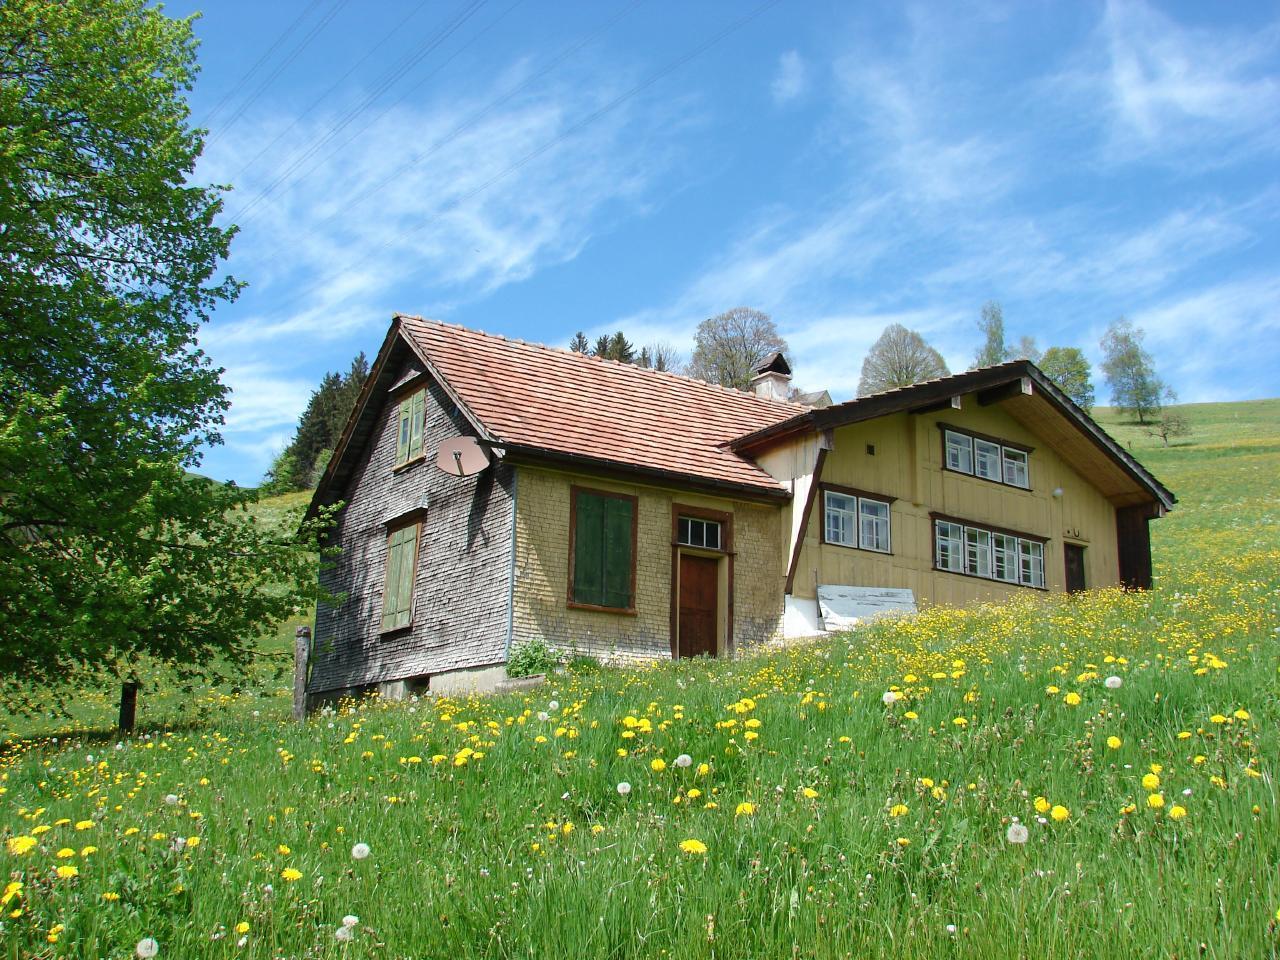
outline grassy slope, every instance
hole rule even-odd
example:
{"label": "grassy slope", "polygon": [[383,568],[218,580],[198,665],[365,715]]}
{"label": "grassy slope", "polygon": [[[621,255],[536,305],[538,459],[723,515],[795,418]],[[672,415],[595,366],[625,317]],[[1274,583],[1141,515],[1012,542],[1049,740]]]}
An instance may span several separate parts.
{"label": "grassy slope", "polygon": [[[1276,957],[1280,815],[1274,778],[1280,743],[1276,632],[1280,583],[1280,401],[1185,407],[1196,434],[1168,450],[1100,410],[1099,417],[1179,495],[1179,509],[1153,526],[1159,585],[1150,596],[1101,591],[1081,600],[1033,599],[1006,609],[944,611],[784,654],[568,677],[528,698],[376,705],[299,727],[276,722],[288,705],[280,695],[214,705],[216,722],[111,751],[96,743],[24,744],[0,767],[0,837],[38,834],[39,847],[20,856],[0,849],[0,874],[22,879],[26,914],[4,922],[0,956],[123,956],[142,935],[159,937],[165,956],[871,956]],[[1064,821],[1037,822],[1036,796],[1069,811]],[[1017,847],[1004,840],[1012,816],[1029,825],[1031,842]],[[333,936],[346,913],[361,917],[350,945]],[[79,879],[53,880],[54,863],[76,863]],[[200,837],[199,847],[173,851],[173,836]],[[373,846],[369,860],[350,859],[355,840]],[[1158,789],[1141,785],[1152,764],[1160,765]],[[903,700],[886,709],[880,696],[894,686]],[[706,854],[680,852],[689,838],[706,844]],[[53,923],[67,924],[52,947],[45,939]],[[1101,683],[1112,672],[1124,681],[1114,692]],[[238,949],[235,923],[250,925]]]}

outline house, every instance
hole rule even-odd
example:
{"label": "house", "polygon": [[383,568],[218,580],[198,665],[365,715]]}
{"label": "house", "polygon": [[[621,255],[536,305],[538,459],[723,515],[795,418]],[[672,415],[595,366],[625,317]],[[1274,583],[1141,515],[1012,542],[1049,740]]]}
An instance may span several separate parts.
{"label": "house", "polygon": [[513,648],[534,639],[612,661],[723,654],[819,629],[818,589],[827,585],[908,588],[920,603],[961,605],[1033,591],[1059,591],[1120,584],[1146,588],[1152,582],[1148,522],[1173,507],[1174,496],[1028,361],[1013,361],[838,404],[816,407],[790,401],[790,370],[781,355],[767,359],[747,392],[400,314],[394,320],[310,507],[344,502],[332,540],[341,551],[323,584],[342,598],[318,610],[309,692],[316,698],[369,689],[450,691],[495,685]]}

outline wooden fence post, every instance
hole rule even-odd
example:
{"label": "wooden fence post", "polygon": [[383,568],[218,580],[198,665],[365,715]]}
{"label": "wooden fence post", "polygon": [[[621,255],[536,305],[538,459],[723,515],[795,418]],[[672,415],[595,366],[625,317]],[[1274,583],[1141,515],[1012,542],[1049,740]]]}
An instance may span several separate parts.
{"label": "wooden fence post", "polygon": [[121,733],[131,733],[134,729],[136,718],[136,711],[139,683],[135,681],[124,681],[122,684],[119,705],[118,728]]}
{"label": "wooden fence post", "polygon": [[293,719],[300,721],[306,718],[306,699],[307,671],[311,640],[311,627],[303,625],[296,628],[295,635],[295,668],[293,694]]}

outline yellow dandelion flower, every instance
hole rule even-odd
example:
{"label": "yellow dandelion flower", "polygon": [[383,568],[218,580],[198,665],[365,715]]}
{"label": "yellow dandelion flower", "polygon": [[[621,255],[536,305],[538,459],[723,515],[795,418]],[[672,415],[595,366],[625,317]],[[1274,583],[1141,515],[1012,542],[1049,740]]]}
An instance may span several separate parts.
{"label": "yellow dandelion flower", "polygon": [[11,855],[18,856],[24,855],[37,846],[38,842],[33,836],[20,835],[9,838],[6,842],[6,849]]}
{"label": "yellow dandelion flower", "polygon": [[71,879],[79,876],[79,871],[77,867],[73,865],[61,865],[56,868],[56,875],[62,879]]}
{"label": "yellow dandelion flower", "polygon": [[735,809],[735,816],[752,816],[756,811],[756,807],[753,803],[744,801],[744,802],[739,803]]}
{"label": "yellow dandelion flower", "polygon": [[276,850],[277,854],[282,855],[288,855],[292,852],[290,847],[282,843],[277,846]]}
{"label": "yellow dandelion flower", "polygon": [[1044,796],[1037,796],[1034,800],[1034,807],[1037,812],[1042,815],[1050,811],[1051,805]]}
{"label": "yellow dandelion flower", "polygon": [[892,817],[900,817],[905,815],[910,811],[906,804],[899,803],[894,805],[890,808],[889,815]]}
{"label": "yellow dandelion flower", "polygon": [[1141,783],[1143,787],[1149,791],[1153,791],[1159,788],[1161,783],[1160,777],[1154,773],[1148,773],[1142,777]]}
{"label": "yellow dandelion flower", "polygon": [[1082,699],[1078,693],[1073,691],[1068,693],[1067,693],[1063,699],[1066,704],[1070,706],[1078,706],[1082,701]]}
{"label": "yellow dandelion flower", "polygon": [[1186,817],[1187,811],[1183,806],[1175,804],[1176,805],[1171,806],[1168,813],[1169,818],[1173,820],[1180,820]]}
{"label": "yellow dandelion flower", "polygon": [[56,857],[63,859],[74,857],[75,853],[74,849],[64,847],[58,850],[56,854]]}
{"label": "yellow dandelion flower", "polygon": [[801,792],[806,799],[816,799],[819,795],[818,791],[810,787],[804,787]]}
{"label": "yellow dandelion flower", "polygon": [[1237,719],[1244,721],[1250,720],[1250,715],[1248,711],[1243,709],[1234,710],[1233,716]]}
{"label": "yellow dandelion flower", "polygon": [[665,761],[661,758],[655,758],[650,763],[651,769],[655,772],[661,772],[665,770],[667,765]]}
{"label": "yellow dandelion flower", "polygon": [[74,826],[75,830],[80,831],[87,830],[93,828],[95,825],[94,821],[90,820],[83,820],[76,822]]}
{"label": "yellow dandelion flower", "polygon": [[1161,809],[1164,805],[1165,801],[1163,797],[1160,793],[1153,793],[1148,795],[1147,800],[1148,807],[1154,810]]}
{"label": "yellow dandelion flower", "polygon": [[1054,805],[1050,811],[1050,815],[1053,820],[1057,822],[1065,822],[1070,816],[1070,812],[1068,808],[1062,805]]}
{"label": "yellow dandelion flower", "polygon": [[904,837],[898,837],[895,842],[900,847],[904,848],[911,845],[911,839]]}
{"label": "yellow dandelion flower", "polygon": [[691,838],[680,841],[679,849],[686,854],[695,855],[702,855],[706,854],[708,849],[705,843],[696,839]]}
{"label": "yellow dandelion flower", "polygon": [[1107,738],[1106,744],[1109,749],[1116,750],[1121,748],[1122,744],[1122,740],[1117,736],[1112,735]]}
{"label": "yellow dandelion flower", "polygon": [[302,878],[302,873],[294,868],[290,867],[282,870],[280,876],[285,880],[289,882],[294,882]]}

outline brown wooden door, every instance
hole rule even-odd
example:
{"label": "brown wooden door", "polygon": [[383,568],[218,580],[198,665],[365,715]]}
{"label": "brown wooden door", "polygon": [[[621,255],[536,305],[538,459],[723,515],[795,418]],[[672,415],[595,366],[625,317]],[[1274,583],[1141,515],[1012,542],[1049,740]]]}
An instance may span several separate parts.
{"label": "brown wooden door", "polygon": [[1076,544],[1066,543],[1064,547],[1065,572],[1066,576],[1066,588],[1068,592],[1078,592],[1086,589],[1085,562],[1085,547]]}
{"label": "brown wooden door", "polygon": [[680,657],[717,656],[716,630],[718,599],[718,560],[681,553],[679,567],[678,653]]}

